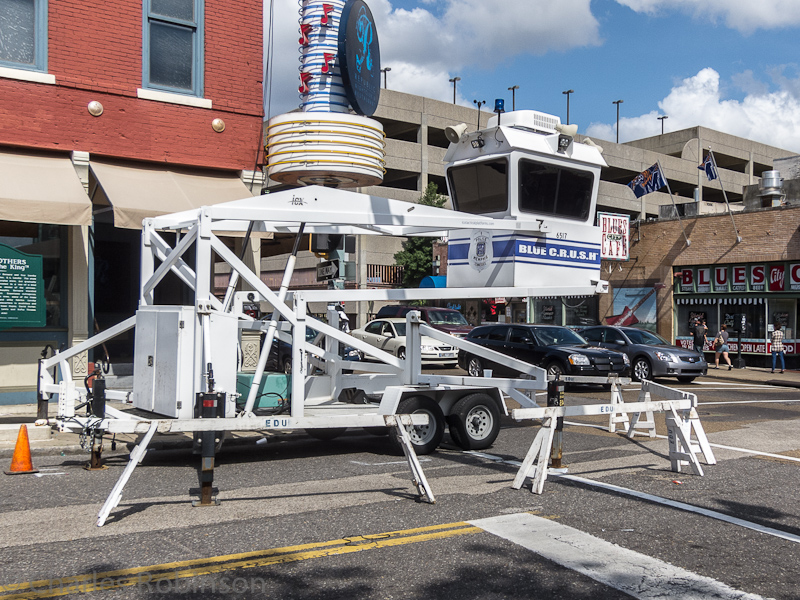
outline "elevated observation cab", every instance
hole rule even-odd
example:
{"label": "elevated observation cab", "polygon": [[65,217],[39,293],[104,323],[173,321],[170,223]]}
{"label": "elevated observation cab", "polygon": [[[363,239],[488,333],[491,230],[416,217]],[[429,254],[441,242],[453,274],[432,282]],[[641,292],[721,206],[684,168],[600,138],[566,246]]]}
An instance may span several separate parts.
{"label": "elevated observation cab", "polygon": [[601,167],[606,166],[599,147],[592,142],[578,143],[573,140],[577,127],[561,125],[559,117],[533,111],[516,111],[493,116],[489,121],[487,129],[469,133],[460,128],[451,128],[451,144],[445,157],[448,188],[455,211],[510,221],[507,232],[474,230],[468,238],[462,232],[449,240],[448,271],[448,287],[466,287],[474,285],[509,286],[551,285],[568,280],[584,286],[600,281],[600,230],[594,224]]}

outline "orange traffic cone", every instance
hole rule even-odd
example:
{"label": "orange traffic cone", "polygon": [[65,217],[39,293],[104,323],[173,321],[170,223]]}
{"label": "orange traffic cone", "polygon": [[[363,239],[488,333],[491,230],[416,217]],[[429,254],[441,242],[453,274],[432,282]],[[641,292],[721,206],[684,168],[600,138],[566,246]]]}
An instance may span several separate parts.
{"label": "orange traffic cone", "polygon": [[22,424],[20,428],[13,455],[10,470],[4,473],[8,475],[39,473],[38,469],[34,469],[32,462],[29,439],[26,425]]}

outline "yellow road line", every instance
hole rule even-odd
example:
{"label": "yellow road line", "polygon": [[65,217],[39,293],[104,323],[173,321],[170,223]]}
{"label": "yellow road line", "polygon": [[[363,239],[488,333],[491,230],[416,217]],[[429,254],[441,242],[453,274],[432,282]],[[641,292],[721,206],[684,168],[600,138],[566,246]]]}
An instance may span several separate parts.
{"label": "yellow road line", "polygon": [[363,551],[478,533],[483,530],[464,522],[445,524],[370,535],[356,536],[334,540],[265,550],[118,570],[0,586],[0,592],[18,592],[0,595],[0,600],[17,600],[55,597],[70,594],[123,588],[138,585],[149,585],[164,581],[168,581],[219,573],[236,569],[246,569]]}

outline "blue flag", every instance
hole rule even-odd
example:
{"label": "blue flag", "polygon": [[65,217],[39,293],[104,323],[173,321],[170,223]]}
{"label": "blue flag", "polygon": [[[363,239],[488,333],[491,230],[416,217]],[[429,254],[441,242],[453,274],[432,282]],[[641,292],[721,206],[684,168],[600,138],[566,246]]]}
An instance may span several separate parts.
{"label": "blue flag", "polygon": [[636,197],[639,198],[644,195],[658,190],[668,184],[660,170],[658,162],[648,169],[636,176],[628,185],[633,191]]}
{"label": "blue flag", "polygon": [[709,181],[719,178],[717,172],[714,165],[710,151],[702,164],[698,166],[698,170],[704,170],[706,174]]}

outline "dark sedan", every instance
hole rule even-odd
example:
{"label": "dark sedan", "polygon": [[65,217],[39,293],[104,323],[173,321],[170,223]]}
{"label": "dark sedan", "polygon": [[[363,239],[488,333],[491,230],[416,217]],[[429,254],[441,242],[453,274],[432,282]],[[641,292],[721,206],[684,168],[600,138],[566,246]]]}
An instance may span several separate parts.
{"label": "dark sedan", "polygon": [[603,347],[624,352],[630,359],[632,366],[632,379],[639,381],[656,377],[676,377],[679,382],[688,383],[707,373],[707,363],[702,354],[696,351],[682,348],[671,344],[666,340],[656,334],[646,330],[630,327],[597,326],[582,329],[581,333],[586,339]]}
{"label": "dark sedan", "polygon": [[[466,340],[528,363],[544,368],[551,376],[562,375],[605,376],[612,374],[627,376],[630,365],[627,356],[622,353],[592,346],[580,335],[565,327],[548,325],[497,324],[477,327],[470,332]],[[497,375],[515,377],[520,373],[503,364],[488,360],[462,350],[459,354],[459,365],[472,376],[482,376],[484,369],[492,369]]]}

